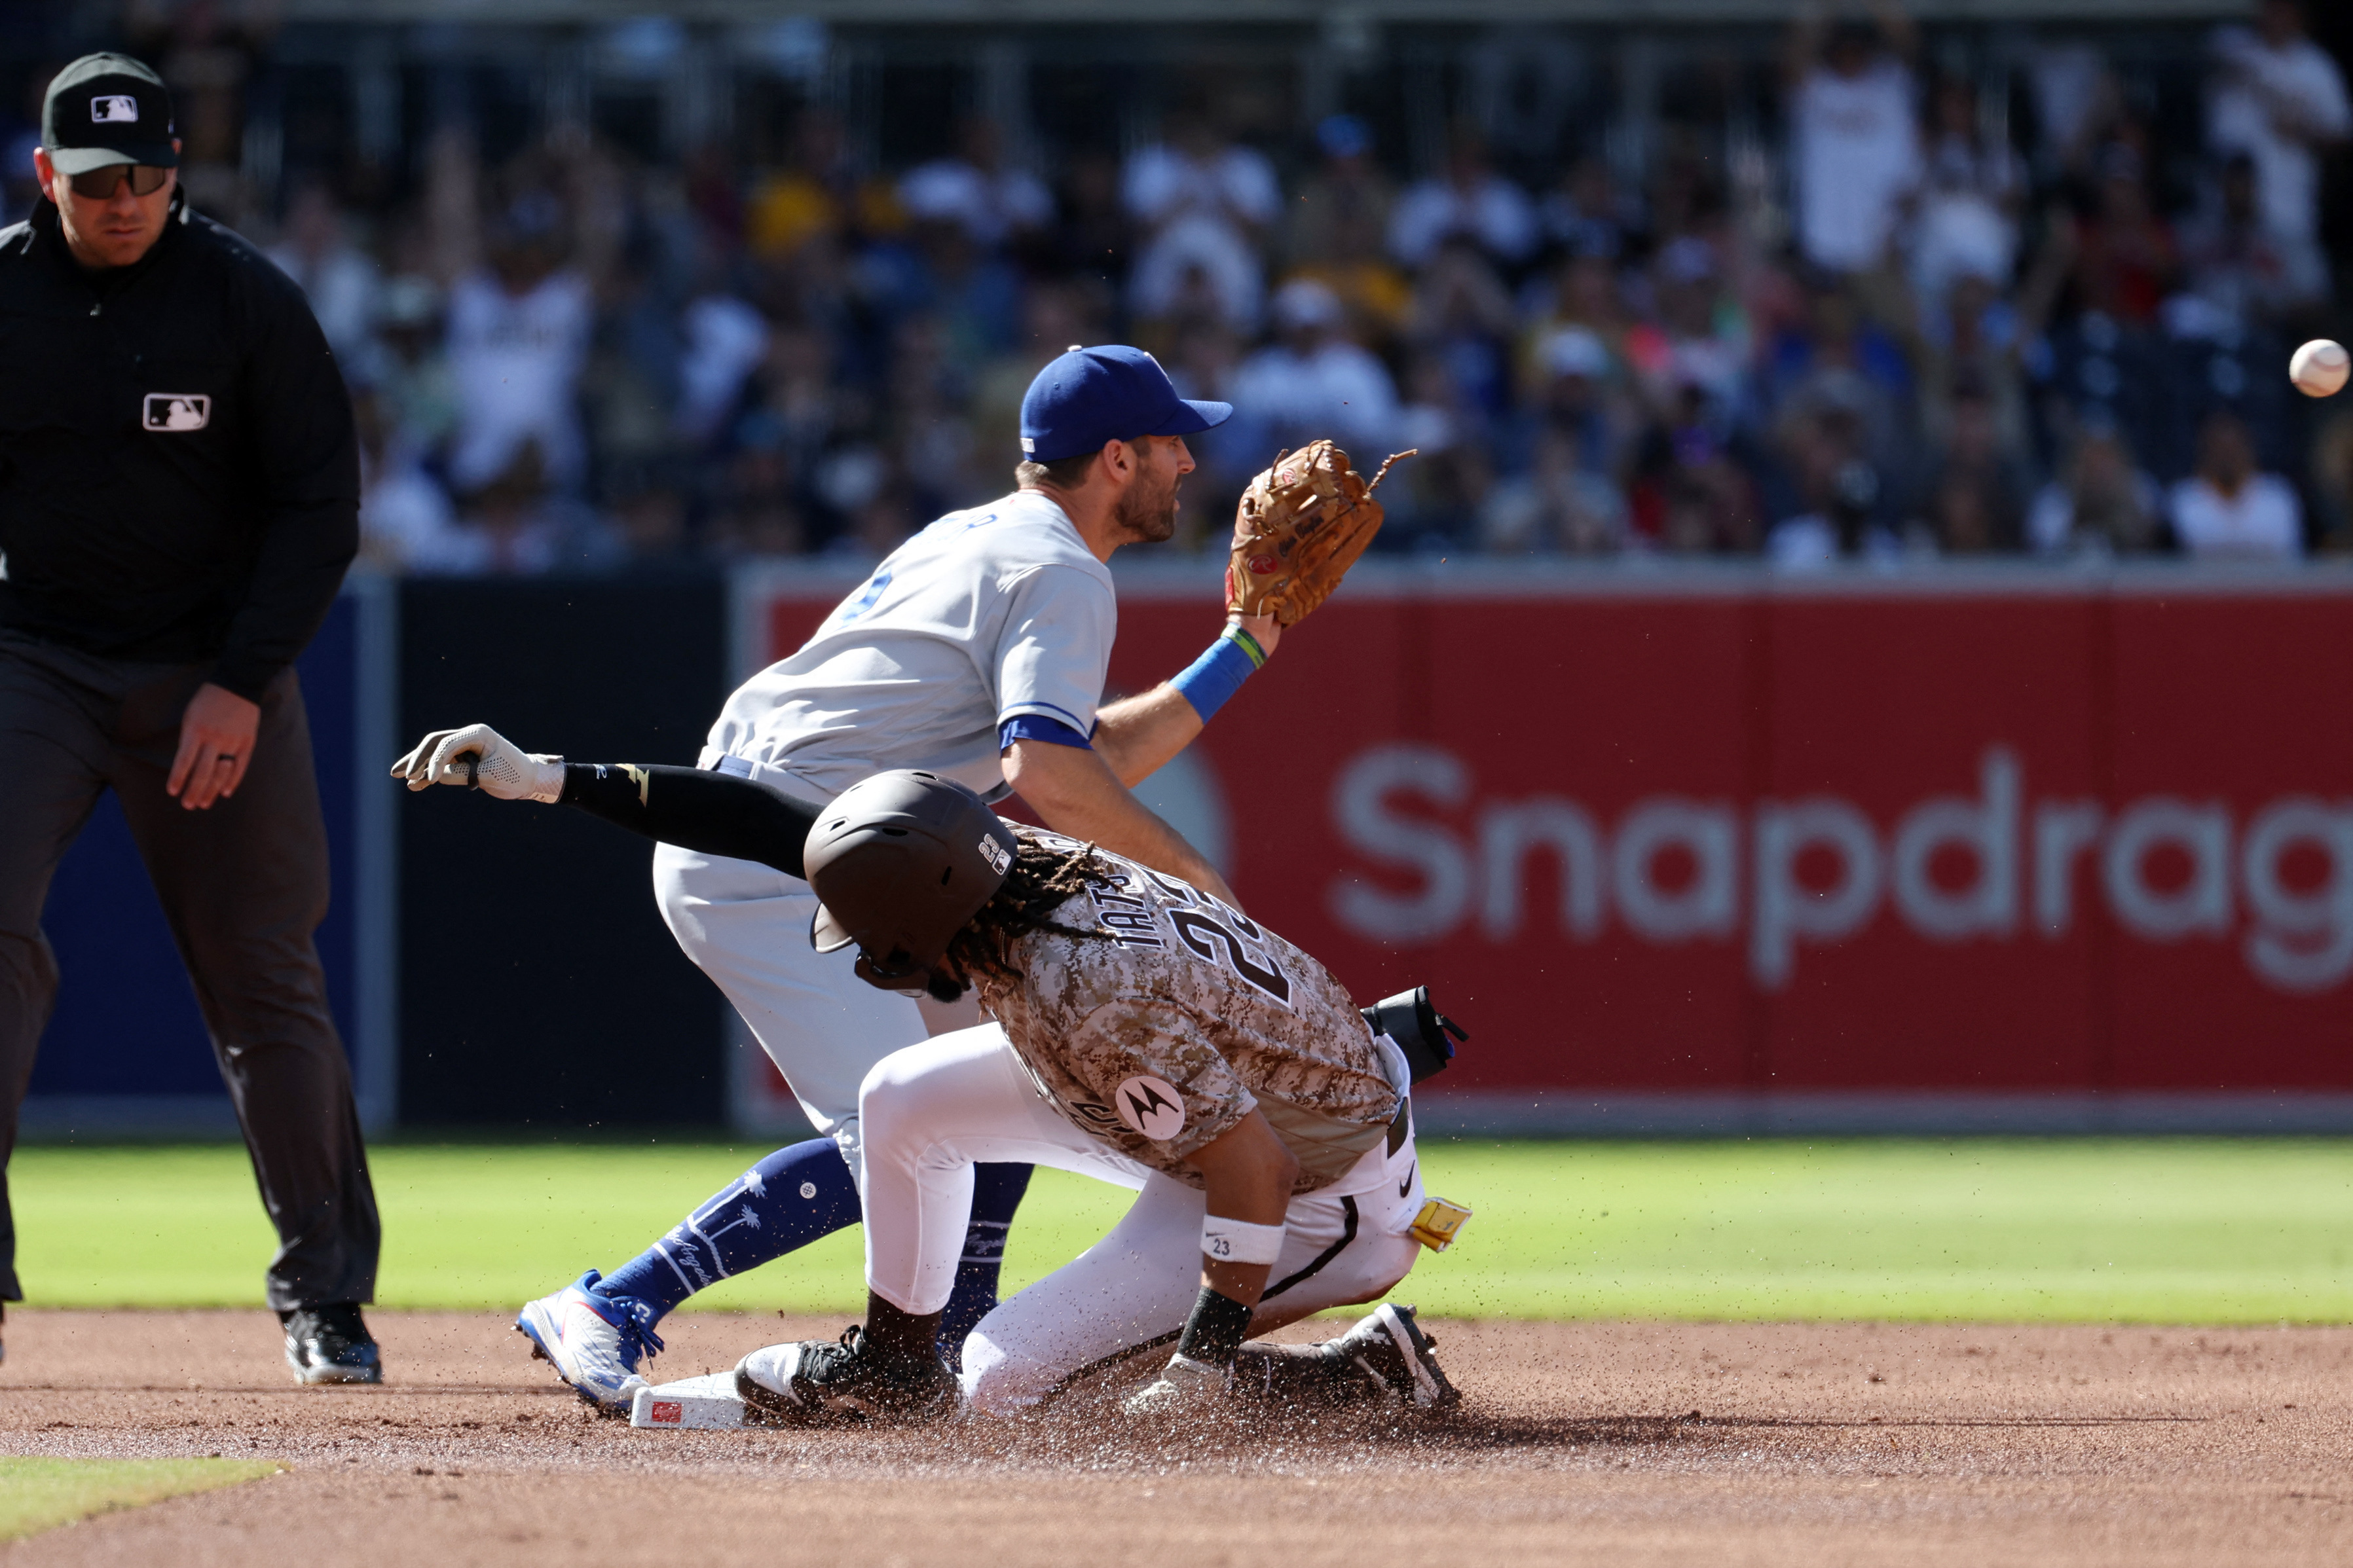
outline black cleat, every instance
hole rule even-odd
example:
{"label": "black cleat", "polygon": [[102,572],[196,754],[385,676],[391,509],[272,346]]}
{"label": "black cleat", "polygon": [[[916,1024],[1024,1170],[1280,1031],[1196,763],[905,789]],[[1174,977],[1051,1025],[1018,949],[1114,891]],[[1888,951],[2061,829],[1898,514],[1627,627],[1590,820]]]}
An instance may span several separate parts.
{"label": "black cleat", "polygon": [[1459,1405],[1461,1396],[1443,1373],[1434,1355],[1434,1342],[1419,1329],[1413,1307],[1384,1303],[1339,1339],[1325,1342],[1324,1349],[1360,1373],[1369,1382],[1377,1396],[1412,1408],[1440,1409]]}
{"label": "black cleat", "polygon": [[366,1327],[357,1303],[334,1303],[294,1310],[279,1314],[286,1332],[286,1357],[300,1384],[381,1384],[383,1376],[379,1349]]}
{"label": "black cleat", "polygon": [[892,1425],[924,1425],[945,1420],[956,1412],[959,1401],[958,1381],[936,1354],[887,1361],[869,1351],[862,1331],[853,1324],[838,1342],[802,1342],[764,1348],[744,1357],[735,1372],[736,1389],[748,1405],[776,1424],[827,1425],[865,1421]]}

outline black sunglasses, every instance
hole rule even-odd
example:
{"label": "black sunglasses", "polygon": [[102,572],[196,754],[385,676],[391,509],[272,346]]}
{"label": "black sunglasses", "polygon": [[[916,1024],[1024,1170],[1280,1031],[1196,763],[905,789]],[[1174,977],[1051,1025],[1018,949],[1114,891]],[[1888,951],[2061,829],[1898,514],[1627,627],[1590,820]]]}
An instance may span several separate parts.
{"label": "black sunglasses", "polygon": [[75,195],[88,200],[111,200],[121,184],[127,178],[132,195],[138,198],[152,195],[164,185],[172,171],[164,167],[119,163],[69,176],[69,183]]}

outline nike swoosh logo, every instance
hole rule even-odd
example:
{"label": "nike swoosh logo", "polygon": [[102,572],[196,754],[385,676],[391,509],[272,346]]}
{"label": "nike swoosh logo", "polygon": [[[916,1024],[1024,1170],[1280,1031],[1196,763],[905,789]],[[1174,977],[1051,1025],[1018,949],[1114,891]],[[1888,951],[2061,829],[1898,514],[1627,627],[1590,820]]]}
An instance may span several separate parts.
{"label": "nike swoosh logo", "polygon": [[1418,1168],[1418,1162],[1416,1167],[1410,1167],[1407,1177],[1400,1182],[1398,1191],[1401,1200],[1409,1195],[1411,1184]]}

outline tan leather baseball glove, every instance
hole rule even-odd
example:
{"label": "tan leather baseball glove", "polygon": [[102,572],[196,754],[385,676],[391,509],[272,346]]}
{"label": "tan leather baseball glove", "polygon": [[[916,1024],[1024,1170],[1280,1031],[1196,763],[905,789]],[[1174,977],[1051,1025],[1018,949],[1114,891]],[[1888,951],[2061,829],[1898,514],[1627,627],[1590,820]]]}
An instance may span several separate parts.
{"label": "tan leather baseball glove", "polygon": [[1283,453],[1247,488],[1240,504],[1226,579],[1228,612],[1245,616],[1273,615],[1283,628],[1294,625],[1324,602],[1370,542],[1385,514],[1371,494],[1394,462],[1415,454],[1413,449],[1388,457],[1369,483],[1352,467],[1347,455],[1329,440],[1318,440],[1297,451]]}

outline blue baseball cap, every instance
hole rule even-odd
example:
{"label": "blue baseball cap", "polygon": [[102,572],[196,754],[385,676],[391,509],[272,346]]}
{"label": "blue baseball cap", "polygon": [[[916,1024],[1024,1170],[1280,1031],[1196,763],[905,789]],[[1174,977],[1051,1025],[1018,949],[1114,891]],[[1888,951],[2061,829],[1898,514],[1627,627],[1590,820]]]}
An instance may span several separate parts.
{"label": "blue baseball cap", "polygon": [[1215,426],[1231,417],[1232,405],[1221,402],[1183,399],[1156,359],[1138,348],[1118,344],[1071,349],[1041,370],[1029,385],[1021,406],[1020,435],[1024,458],[1044,463],[1097,451],[1109,441],[1189,435]]}

